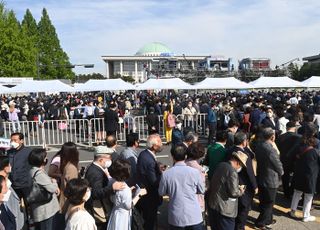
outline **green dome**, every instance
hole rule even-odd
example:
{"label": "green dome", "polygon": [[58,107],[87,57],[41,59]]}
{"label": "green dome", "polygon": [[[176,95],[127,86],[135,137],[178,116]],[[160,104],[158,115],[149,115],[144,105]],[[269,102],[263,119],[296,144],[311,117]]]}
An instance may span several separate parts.
{"label": "green dome", "polygon": [[165,45],[161,43],[157,42],[154,42],[147,44],[143,46],[143,47],[139,49],[135,55],[138,56],[159,56],[162,54],[172,54],[172,51]]}

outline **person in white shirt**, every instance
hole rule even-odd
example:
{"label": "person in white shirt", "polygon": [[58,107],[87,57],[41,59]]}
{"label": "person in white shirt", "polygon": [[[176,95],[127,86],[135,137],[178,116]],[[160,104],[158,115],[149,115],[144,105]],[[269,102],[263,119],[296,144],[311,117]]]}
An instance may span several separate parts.
{"label": "person in white shirt", "polygon": [[66,221],[66,226],[65,230],[97,230],[94,218],[88,213],[84,207],[84,203],[89,199],[91,195],[91,190],[88,188],[89,184],[87,180],[83,179],[72,179],[67,183],[66,188],[64,192],[65,196],[67,197],[70,204],[65,217]]}

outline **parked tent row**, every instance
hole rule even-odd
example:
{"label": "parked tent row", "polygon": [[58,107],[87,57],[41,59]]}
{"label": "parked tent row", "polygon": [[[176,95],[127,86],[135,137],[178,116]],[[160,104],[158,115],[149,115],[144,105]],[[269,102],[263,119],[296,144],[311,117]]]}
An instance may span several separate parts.
{"label": "parked tent row", "polygon": [[45,92],[49,93],[54,92],[79,92],[102,91],[113,91],[136,90],[167,90],[172,89],[183,90],[181,89],[190,90],[215,90],[248,89],[262,89],[297,88],[320,88],[320,76],[314,76],[302,82],[298,82],[288,77],[261,77],[258,79],[249,83],[243,82],[233,77],[221,78],[208,78],[194,85],[189,84],[178,78],[156,79],[150,79],[141,84],[133,85],[120,79],[90,80],[83,84],[76,84],[72,87],[57,80],[33,81],[23,81],[21,84],[11,88],[0,86],[0,93],[17,93],[40,92]]}

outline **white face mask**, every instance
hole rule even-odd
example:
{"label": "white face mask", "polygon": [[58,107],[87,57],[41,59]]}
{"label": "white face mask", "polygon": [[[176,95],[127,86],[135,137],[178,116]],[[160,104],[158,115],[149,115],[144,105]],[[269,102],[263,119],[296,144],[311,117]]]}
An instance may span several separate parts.
{"label": "white face mask", "polygon": [[86,203],[90,198],[91,196],[91,190],[88,190],[85,195],[83,199],[85,200]]}
{"label": "white face mask", "polygon": [[176,125],[177,127],[177,129],[181,130],[182,128],[182,123],[180,123]]}
{"label": "white face mask", "polygon": [[11,194],[11,190],[6,191],[8,192],[3,196],[3,198],[2,202],[8,202]]}
{"label": "white face mask", "polygon": [[111,160],[107,160],[105,163],[105,169],[110,167],[112,165],[112,161]]}
{"label": "white face mask", "polygon": [[11,142],[11,147],[15,149],[19,147],[19,143],[13,142]]}
{"label": "white face mask", "polygon": [[242,168],[241,166],[239,169],[238,167],[237,171],[236,169],[237,173],[241,172]]}

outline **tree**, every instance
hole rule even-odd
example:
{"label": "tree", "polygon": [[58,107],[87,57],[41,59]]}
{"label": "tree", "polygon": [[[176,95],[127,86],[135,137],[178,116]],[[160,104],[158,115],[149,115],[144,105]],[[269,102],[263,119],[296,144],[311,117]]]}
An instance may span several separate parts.
{"label": "tree", "polygon": [[110,75],[110,79],[119,79],[119,78],[123,80],[124,81],[131,83],[134,83],[135,81],[132,76],[123,76],[120,74],[116,74],[111,76]]}
{"label": "tree", "polygon": [[76,82],[85,82],[91,79],[105,79],[105,78],[102,74],[98,73],[94,73],[90,74],[81,74],[77,75],[75,79],[76,79]]}
{"label": "tree", "polygon": [[27,58],[25,61],[25,76],[32,77],[36,76],[37,75],[38,53],[38,46],[37,48],[38,40],[38,34],[37,23],[29,9],[27,9],[21,24],[21,34],[22,32],[24,39],[25,37],[25,45],[24,49],[26,52]]}
{"label": "tree", "polygon": [[25,42],[25,38],[21,32],[20,27],[19,21],[17,20],[15,15],[13,11],[6,11],[2,5],[1,14],[2,12],[1,19],[1,32],[0,30],[1,35],[0,56],[1,75],[5,77],[23,76],[25,67],[25,62],[27,55],[24,49]]}
{"label": "tree", "polygon": [[42,12],[42,17],[38,24],[38,28],[39,38],[38,42],[39,56],[39,70],[41,78],[60,78],[74,79],[74,74],[71,69],[71,64],[70,64],[68,55],[62,50],[55,28],[52,24],[48,14],[45,7]]}

